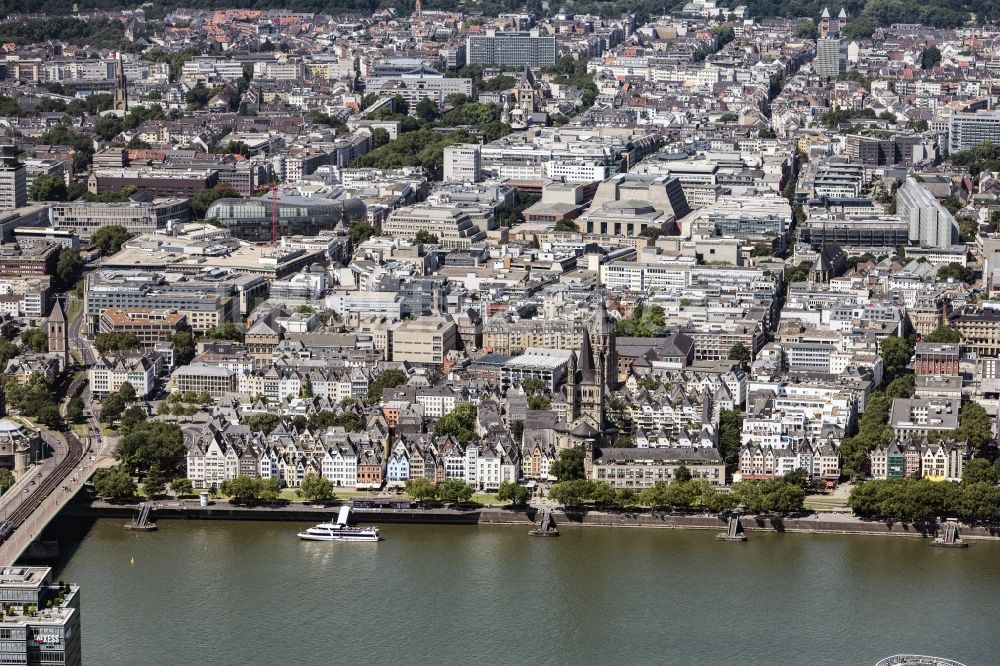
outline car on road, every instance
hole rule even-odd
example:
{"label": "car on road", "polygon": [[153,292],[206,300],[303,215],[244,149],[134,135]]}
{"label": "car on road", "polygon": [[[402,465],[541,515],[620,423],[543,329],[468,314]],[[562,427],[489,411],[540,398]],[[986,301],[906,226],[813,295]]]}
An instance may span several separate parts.
{"label": "car on road", "polygon": [[14,530],[13,524],[9,521],[3,521],[0,525],[0,543],[6,540]]}

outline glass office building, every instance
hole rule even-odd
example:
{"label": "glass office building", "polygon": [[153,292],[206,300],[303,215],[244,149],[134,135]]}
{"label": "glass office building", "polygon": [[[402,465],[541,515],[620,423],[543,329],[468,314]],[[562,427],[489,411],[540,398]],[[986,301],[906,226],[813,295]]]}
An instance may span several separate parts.
{"label": "glass office building", "polygon": [[[300,235],[311,236],[325,230],[332,230],[342,219],[346,226],[357,220],[366,221],[366,207],[362,200],[355,198],[330,199],[296,196],[280,196],[278,200],[278,231],[280,236]],[[223,198],[212,203],[206,214],[206,219],[216,219],[232,232],[233,236],[242,240],[262,242],[271,240],[272,226],[272,199],[268,197],[254,198]]]}

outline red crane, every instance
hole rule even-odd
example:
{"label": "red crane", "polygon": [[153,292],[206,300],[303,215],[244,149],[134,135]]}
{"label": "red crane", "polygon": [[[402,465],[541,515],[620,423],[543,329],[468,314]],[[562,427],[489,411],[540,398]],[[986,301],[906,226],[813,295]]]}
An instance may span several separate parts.
{"label": "red crane", "polygon": [[272,243],[277,243],[278,239],[278,189],[277,185],[272,185],[270,188],[271,192],[272,214],[272,220],[271,237]]}

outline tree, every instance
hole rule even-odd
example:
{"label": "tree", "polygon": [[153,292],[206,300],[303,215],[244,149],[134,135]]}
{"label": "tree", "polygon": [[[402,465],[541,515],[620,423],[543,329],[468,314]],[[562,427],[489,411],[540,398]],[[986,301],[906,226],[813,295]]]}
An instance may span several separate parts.
{"label": "tree", "polygon": [[438,488],[435,484],[423,477],[415,477],[406,481],[404,488],[405,492],[416,501],[420,503],[431,501],[437,498]]}
{"label": "tree", "polygon": [[667,484],[663,481],[656,481],[653,485],[642,491],[639,495],[639,502],[644,505],[655,511],[664,511],[670,508],[670,498],[667,489]]}
{"label": "tree", "polygon": [[893,379],[886,388],[886,395],[889,399],[902,398],[912,398],[915,392],[915,376],[912,374],[906,374]]}
{"label": "tree", "polygon": [[559,504],[565,507],[580,507],[592,494],[593,485],[591,481],[578,478],[579,479],[568,480],[558,483],[551,488],[549,492],[549,498],[555,501]]}
{"label": "tree", "polygon": [[328,502],[335,499],[334,488],[333,484],[327,479],[313,472],[304,475],[297,493],[298,495],[312,502]]}
{"label": "tree", "polygon": [[505,480],[501,482],[497,491],[496,496],[498,500],[508,502],[515,506],[522,506],[527,505],[530,500],[532,494],[530,489],[522,485]]}
{"label": "tree", "polygon": [[137,396],[134,386],[130,382],[126,381],[118,389],[117,393],[126,404],[135,401]]}
{"label": "tree", "polygon": [[193,333],[186,331],[179,331],[171,336],[170,341],[173,346],[175,364],[179,365],[186,365],[193,359],[196,350]]}
{"label": "tree", "polygon": [[655,305],[646,306],[639,302],[633,309],[629,317],[618,321],[615,325],[615,333],[620,336],[655,337],[662,335],[665,324],[664,312],[661,306]]}
{"label": "tree", "polygon": [[391,139],[388,131],[380,127],[372,129],[371,141],[372,140],[373,149],[379,148],[387,144]]}
{"label": "tree", "polygon": [[65,181],[62,176],[55,174],[43,174],[35,177],[29,190],[29,198],[35,201],[66,201],[67,197],[67,189]]}
{"label": "tree", "polygon": [[193,494],[193,484],[188,478],[178,478],[171,481],[170,486],[171,490],[179,497]]}
{"label": "tree", "polygon": [[804,489],[808,487],[811,481],[810,476],[807,470],[801,467],[795,469],[784,476],[781,480],[785,483],[797,486]]}
{"label": "tree", "polygon": [[987,483],[994,485],[1000,482],[1000,472],[995,465],[983,458],[974,458],[963,466],[962,480],[962,484]]}
{"label": "tree", "polygon": [[744,505],[749,513],[756,514],[788,513],[801,510],[805,496],[805,492],[801,486],[796,485],[779,480],[754,480],[735,483],[731,492],[739,503]]}
{"label": "tree", "polygon": [[474,488],[458,478],[451,478],[446,480],[438,486],[438,497],[442,502],[456,504],[467,503],[472,497]]}
{"label": "tree", "polygon": [[357,221],[350,224],[348,230],[348,234],[351,241],[351,245],[355,248],[366,240],[378,234],[377,230],[371,225],[366,222]]}
{"label": "tree", "polygon": [[952,344],[961,342],[961,335],[957,329],[948,325],[939,325],[936,329],[926,336],[923,341],[931,343],[947,343]]}
{"label": "tree", "polygon": [[935,68],[941,62],[942,56],[940,51],[936,46],[932,45],[923,49],[921,56],[921,67],[926,70]]}
{"label": "tree", "polygon": [[128,241],[134,235],[121,225],[110,225],[99,228],[91,237],[93,244],[100,248],[104,255],[110,255],[118,252],[127,240]]}
{"label": "tree", "polygon": [[548,397],[540,395],[529,395],[527,401],[527,406],[529,410],[542,411],[548,411],[551,407],[551,401]]}
{"label": "tree", "polygon": [[110,468],[96,470],[93,477],[93,483],[96,495],[100,497],[119,500],[132,498],[135,494],[136,487],[130,475],[120,469]]}
{"label": "tree", "polygon": [[257,488],[257,500],[268,502],[276,500],[280,495],[281,490],[279,482],[275,477],[268,479],[256,479],[255,484]]}
{"label": "tree", "polygon": [[416,105],[415,110],[416,116],[421,120],[427,123],[432,123],[439,115],[437,104],[428,97],[423,97]]}
{"label": "tree", "polygon": [[125,402],[119,394],[113,393],[106,398],[101,405],[100,418],[103,423],[111,424],[120,419],[125,409]]}
{"label": "tree", "polygon": [[77,282],[83,269],[84,263],[78,250],[67,247],[61,250],[58,256],[55,273],[55,277],[58,283],[63,290],[68,290]]}
{"label": "tree", "polygon": [[0,494],[6,493],[15,483],[15,478],[9,469],[0,469]]}
{"label": "tree", "polygon": [[414,239],[417,243],[426,244],[436,244],[440,241],[437,236],[425,230],[420,230],[415,233]]}
{"label": "tree", "polygon": [[567,448],[560,451],[559,459],[552,464],[550,470],[550,474],[556,477],[557,480],[561,482],[584,479],[585,475],[584,461],[582,452],[576,448]]}
{"label": "tree", "polygon": [[674,483],[684,483],[692,480],[692,475],[690,471],[685,464],[681,464],[674,472]]}
{"label": "tree", "polygon": [[957,440],[967,442],[974,447],[977,457],[988,458],[990,444],[993,440],[991,420],[985,409],[978,402],[970,401],[963,404],[961,410],[959,427],[957,431]]}
{"label": "tree", "polygon": [[159,421],[145,421],[132,427],[127,434],[122,436],[114,452],[115,458],[121,461],[126,469],[138,471],[147,470],[155,465],[161,470],[170,471],[175,470],[185,457],[184,434],[180,427],[176,424]]}
{"label": "tree", "polygon": [[939,268],[937,272],[937,277],[942,280],[946,280],[953,279],[967,284],[971,284],[975,282],[975,273],[970,269],[957,262],[951,262],[946,265]]}
{"label": "tree", "polygon": [[457,406],[449,413],[439,418],[434,427],[434,433],[435,437],[451,436],[464,446],[472,440],[479,438],[475,432],[476,422],[476,410],[474,406],[468,403],[464,403]]}
{"label": "tree", "polygon": [[795,36],[802,39],[815,40],[818,38],[818,30],[815,22],[810,19],[806,19],[798,23],[795,30]]}
{"label": "tree", "polygon": [[227,340],[235,342],[243,342],[245,336],[244,329],[234,322],[228,321],[206,330],[204,337],[208,339]]}
{"label": "tree", "polygon": [[50,403],[39,406],[35,413],[35,418],[43,425],[51,429],[60,429],[63,425],[62,419],[59,408],[56,404]]}
{"label": "tree", "polygon": [[105,116],[96,120],[94,124],[94,131],[100,139],[107,141],[111,141],[120,134],[123,128],[123,123],[116,118],[111,116]]}
{"label": "tree", "polygon": [[21,332],[20,338],[22,343],[33,352],[38,353],[44,353],[48,351],[48,334],[37,328],[29,328]]}
{"label": "tree", "polygon": [[222,482],[219,487],[219,492],[223,495],[228,497],[233,501],[237,503],[249,503],[258,499],[259,491],[259,486],[256,481],[257,479],[242,475],[231,479],[227,479]]}
{"label": "tree", "polygon": [[219,199],[226,198],[239,198],[240,194],[228,184],[223,184],[198,192],[192,199],[191,204],[192,216],[196,219],[204,219],[207,211],[211,204]]}
{"label": "tree", "polygon": [[110,333],[106,332],[96,334],[93,344],[96,350],[101,354],[105,354],[112,351],[135,349],[141,347],[141,342],[137,336],[133,333],[127,332],[118,332]]}
{"label": "tree", "polygon": [[249,415],[242,418],[241,423],[249,428],[253,431],[258,431],[266,435],[270,434],[281,422],[281,417],[275,414],[263,412]]}
{"label": "tree", "polygon": [[729,349],[728,360],[734,360],[743,363],[749,362],[751,358],[751,352],[741,343],[736,343]]}
{"label": "tree", "polygon": [[73,398],[67,403],[66,414],[67,419],[72,423],[82,423],[84,420],[84,404],[82,399],[78,396]]}
{"label": "tree", "polygon": [[727,464],[733,464],[737,462],[740,448],[743,419],[740,412],[732,410],[724,410],[720,412],[720,453]]}
{"label": "tree", "polygon": [[146,496],[150,498],[154,498],[162,495],[165,490],[166,481],[158,466],[154,464],[148,470],[143,480],[143,491]]}
{"label": "tree", "polygon": [[554,231],[558,232],[579,233],[579,229],[574,222],[567,220],[559,220],[554,226]]}
{"label": "tree", "polygon": [[885,368],[886,375],[892,377],[900,374],[905,370],[909,363],[912,355],[912,349],[905,339],[897,336],[888,336],[882,339],[880,354]]}

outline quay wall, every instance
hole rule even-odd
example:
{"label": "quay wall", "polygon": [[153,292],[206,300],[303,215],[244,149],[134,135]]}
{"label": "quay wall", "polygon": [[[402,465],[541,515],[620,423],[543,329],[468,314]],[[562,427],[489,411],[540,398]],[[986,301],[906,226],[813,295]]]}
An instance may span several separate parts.
{"label": "quay wall", "polygon": [[[777,517],[743,516],[740,523],[746,532],[757,531],[923,537],[935,536],[935,527],[908,523],[877,521],[863,521],[853,516],[813,514],[800,517]],[[203,508],[196,502],[165,501],[154,504],[152,519],[319,521],[331,519],[337,511],[337,507],[311,506],[299,504],[277,507],[236,506],[222,500]],[[440,508],[436,509],[352,509],[352,522],[468,525],[485,524],[530,526],[533,522],[538,509],[513,510],[498,508],[485,508],[462,510]],[[557,527],[579,526],[632,527],[681,529],[725,530],[726,520],[714,515],[692,515],[650,512],[613,512],[556,510],[551,513]],[[93,501],[72,504],[65,508],[62,515],[102,518],[132,519],[137,509],[135,504]],[[1000,527],[962,526],[960,531],[963,539],[1000,539]]]}

